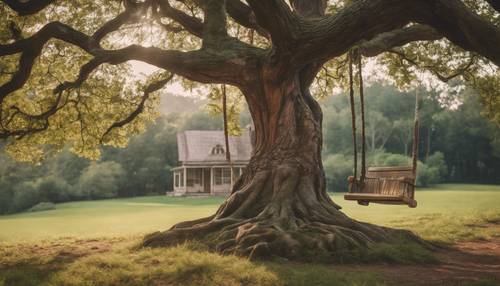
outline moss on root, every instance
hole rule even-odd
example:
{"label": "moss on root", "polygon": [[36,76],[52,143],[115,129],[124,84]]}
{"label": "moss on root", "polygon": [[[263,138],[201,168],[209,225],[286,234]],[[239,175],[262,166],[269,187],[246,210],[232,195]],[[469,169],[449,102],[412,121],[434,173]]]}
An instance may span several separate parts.
{"label": "moss on root", "polygon": [[415,262],[420,263],[433,261],[430,250],[434,247],[408,231],[387,228],[356,222],[351,230],[341,226],[323,225],[306,225],[299,229],[287,230],[275,224],[265,224],[239,223],[232,222],[228,224],[222,224],[217,227],[211,226],[211,221],[206,224],[180,227],[164,232],[157,232],[145,237],[143,245],[147,247],[163,247],[174,246],[189,241],[194,241],[213,252],[248,257],[252,260],[271,260],[282,259],[303,262],[336,263],[371,262],[376,261],[411,263]]}

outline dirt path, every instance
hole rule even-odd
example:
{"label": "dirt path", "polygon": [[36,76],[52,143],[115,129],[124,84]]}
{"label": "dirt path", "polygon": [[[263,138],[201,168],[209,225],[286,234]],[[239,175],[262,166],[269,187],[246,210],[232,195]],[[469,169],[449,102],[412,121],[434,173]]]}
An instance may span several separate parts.
{"label": "dirt path", "polygon": [[[347,267],[346,271],[368,271],[378,273],[388,281],[395,285],[409,286],[418,285],[432,286],[437,285],[500,285],[500,238],[496,238],[488,241],[476,241],[459,243],[448,249],[441,249],[436,251],[436,257],[439,261],[438,263],[429,265],[396,265],[392,264],[370,265],[362,265],[351,267]],[[500,232],[500,226],[496,225],[494,227]]]}

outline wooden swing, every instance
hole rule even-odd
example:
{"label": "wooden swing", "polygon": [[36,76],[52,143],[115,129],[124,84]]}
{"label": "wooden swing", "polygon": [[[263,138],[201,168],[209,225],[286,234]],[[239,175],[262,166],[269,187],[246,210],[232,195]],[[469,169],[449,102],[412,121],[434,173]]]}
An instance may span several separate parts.
{"label": "wooden swing", "polygon": [[364,102],[361,57],[360,53],[356,57],[359,73],[359,88],[361,109],[362,139],[361,176],[357,178],[357,155],[356,132],[356,124],[354,100],[353,77],[353,60],[354,56],[351,51],[349,54],[349,72],[350,94],[350,100],[352,120],[352,130],[354,149],[354,175],[348,177],[349,187],[349,193],[344,196],[344,200],[355,200],[361,205],[368,206],[370,202],[384,204],[405,204],[412,208],[417,207],[417,202],[414,198],[416,175],[417,167],[419,126],[418,109],[418,92],[416,92],[416,97],[412,155],[412,166],[371,167],[366,172],[365,157],[365,125]]}

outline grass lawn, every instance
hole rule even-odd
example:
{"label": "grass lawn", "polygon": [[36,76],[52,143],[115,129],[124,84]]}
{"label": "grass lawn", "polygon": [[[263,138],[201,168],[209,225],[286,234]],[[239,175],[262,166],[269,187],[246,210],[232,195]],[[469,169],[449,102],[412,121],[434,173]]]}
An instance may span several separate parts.
{"label": "grass lawn", "polygon": [[[326,264],[305,264],[282,261],[257,263],[233,256],[223,256],[205,251],[202,245],[191,244],[165,249],[136,249],[143,233],[166,229],[177,222],[201,217],[212,214],[221,202],[222,198],[176,198],[157,196],[139,198],[67,203],[57,205],[56,210],[0,216],[0,286],[51,285],[255,285],[398,285],[384,279],[378,273],[364,270],[345,271]],[[387,226],[408,228],[427,239],[443,243],[500,237],[499,233],[484,225],[500,221],[500,186],[458,185],[440,185],[430,189],[419,189],[416,195],[419,205],[415,210],[402,206],[372,205],[365,207],[342,199],[342,194],[332,194],[333,199],[342,205],[347,214],[356,219]],[[428,258],[424,252],[404,245],[399,248],[377,248],[375,254],[389,263],[426,262]],[[498,285],[496,281],[479,281],[479,284],[459,284],[464,285]]]}
{"label": "grass lawn", "polygon": [[[66,203],[58,204],[56,210],[0,216],[0,242],[37,241],[62,237],[77,237],[82,238],[134,236],[165,229],[178,222],[207,216],[215,212],[223,198],[175,198],[163,196]],[[487,220],[500,219],[500,186],[468,185],[440,185],[433,188],[418,190],[416,196],[418,207],[414,209],[403,206],[377,205],[373,204],[367,207],[359,205],[355,202],[342,200],[343,194],[337,193],[332,195],[334,201],[341,204],[345,213],[356,219],[381,225],[410,228],[426,238],[447,242],[453,242],[458,239],[466,239],[486,235],[481,232],[481,228],[474,228],[475,225]],[[445,232],[454,232],[451,236]],[[471,227],[463,228],[464,224]]]}

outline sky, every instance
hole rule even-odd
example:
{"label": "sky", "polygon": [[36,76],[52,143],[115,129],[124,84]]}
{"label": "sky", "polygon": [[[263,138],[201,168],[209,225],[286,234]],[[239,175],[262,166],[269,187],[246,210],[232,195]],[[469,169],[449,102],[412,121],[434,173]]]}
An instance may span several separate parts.
{"label": "sky", "polygon": [[[151,74],[160,69],[152,65],[139,61],[130,61],[130,63],[134,72],[135,77],[131,80],[143,80],[146,76]],[[180,84],[176,82],[177,83],[169,84],[165,89],[166,92],[178,95],[187,96],[194,96],[189,92],[184,90]]]}

